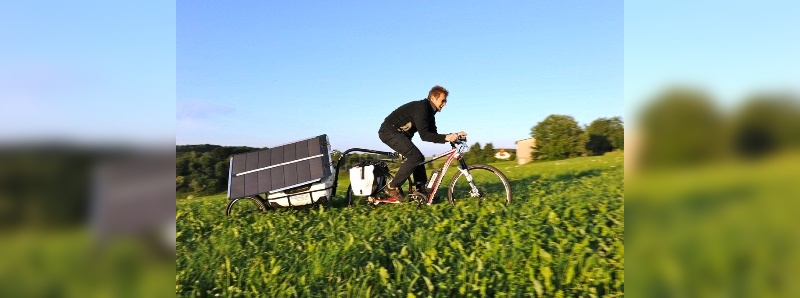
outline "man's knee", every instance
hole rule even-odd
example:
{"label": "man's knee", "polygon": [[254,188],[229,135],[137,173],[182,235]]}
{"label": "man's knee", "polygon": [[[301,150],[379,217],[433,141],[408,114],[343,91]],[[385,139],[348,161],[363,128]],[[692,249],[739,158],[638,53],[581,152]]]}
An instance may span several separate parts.
{"label": "man's knee", "polygon": [[407,160],[415,165],[423,162],[424,160],[424,156],[421,154],[414,153],[407,156]]}

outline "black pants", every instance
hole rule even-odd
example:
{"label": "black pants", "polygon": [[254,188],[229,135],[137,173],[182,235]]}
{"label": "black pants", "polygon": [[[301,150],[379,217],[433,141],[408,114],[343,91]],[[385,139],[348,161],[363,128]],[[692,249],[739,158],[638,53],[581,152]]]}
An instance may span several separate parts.
{"label": "black pants", "polygon": [[399,186],[413,173],[413,177],[418,189],[424,189],[424,185],[427,181],[426,169],[422,166],[416,166],[424,161],[424,157],[420,150],[412,143],[410,137],[392,128],[386,128],[382,127],[379,131],[379,137],[383,143],[387,145],[392,149],[407,158],[401,165],[398,171],[389,185],[394,188]]}

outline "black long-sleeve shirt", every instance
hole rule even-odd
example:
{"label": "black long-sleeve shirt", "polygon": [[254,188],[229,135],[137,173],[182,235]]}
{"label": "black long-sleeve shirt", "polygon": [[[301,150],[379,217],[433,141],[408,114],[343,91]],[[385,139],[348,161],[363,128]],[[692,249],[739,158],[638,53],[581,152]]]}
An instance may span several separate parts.
{"label": "black long-sleeve shirt", "polygon": [[446,143],[445,135],[438,133],[435,121],[435,117],[436,111],[428,98],[407,103],[399,107],[387,116],[381,126],[383,128],[395,130],[400,130],[406,133],[409,137],[413,137],[416,132],[419,132],[420,138],[424,141],[438,143]]}

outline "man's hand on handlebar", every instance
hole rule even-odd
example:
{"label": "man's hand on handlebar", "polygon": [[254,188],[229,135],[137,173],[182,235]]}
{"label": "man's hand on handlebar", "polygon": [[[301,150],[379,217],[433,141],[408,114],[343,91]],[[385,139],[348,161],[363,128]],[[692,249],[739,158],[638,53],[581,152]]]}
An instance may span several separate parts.
{"label": "man's hand on handlebar", "polygon": [[456,133],[447,134],[445,140],[451,143],[458,141],[458,140],[463,138],[466,137],[467,134],[463,131]]}

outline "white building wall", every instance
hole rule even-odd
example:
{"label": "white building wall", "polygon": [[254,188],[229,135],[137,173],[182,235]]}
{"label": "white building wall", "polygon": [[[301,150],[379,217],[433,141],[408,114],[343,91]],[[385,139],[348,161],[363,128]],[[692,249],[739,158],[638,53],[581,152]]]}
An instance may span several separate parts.
{"label": "white building wall", "polygon": [[516,159],[519,165],[521,165],[532,161],[532,154],[533,150],[532,147],[535,146],[535,138],[530,138],[528,139],[520,140],[516,142],[517,150],[516,155],[517,153]]}

